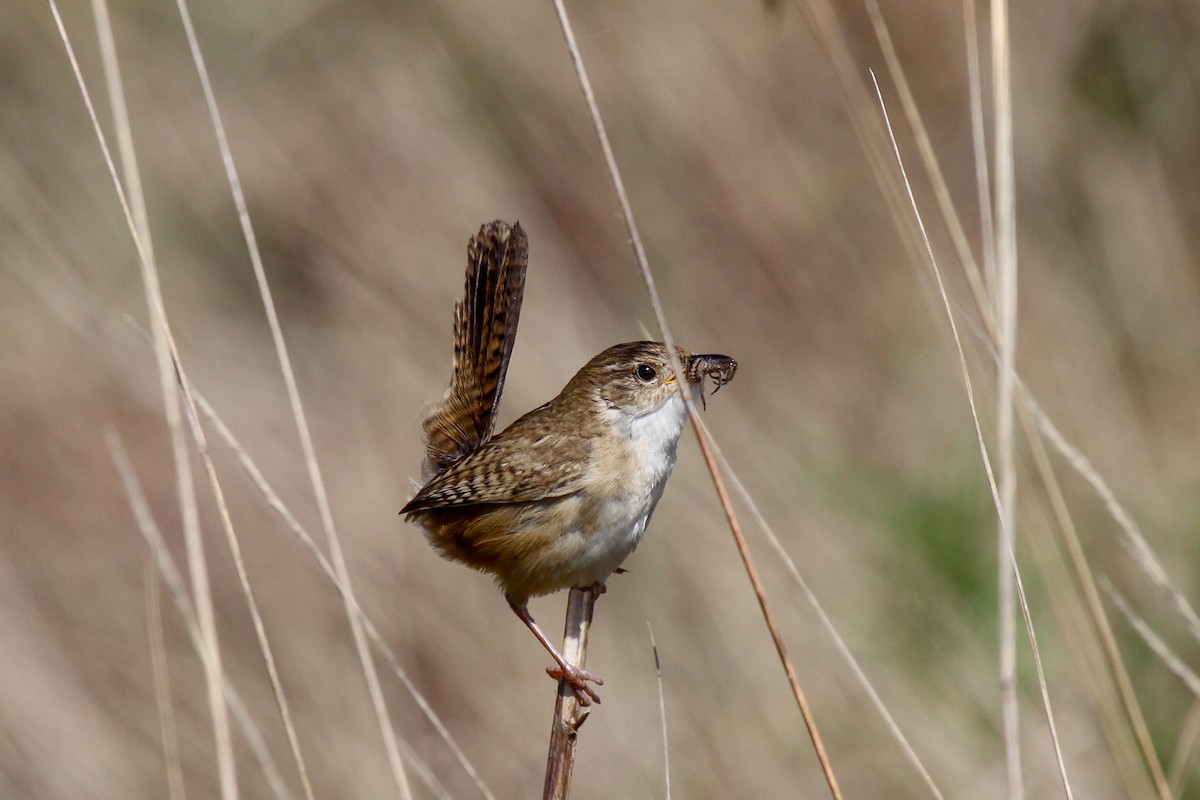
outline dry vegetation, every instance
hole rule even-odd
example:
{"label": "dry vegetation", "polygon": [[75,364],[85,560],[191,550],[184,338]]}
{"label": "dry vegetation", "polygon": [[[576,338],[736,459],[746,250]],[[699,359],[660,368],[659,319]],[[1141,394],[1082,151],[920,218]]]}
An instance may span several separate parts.
{"label": "dry vegetation", "polygon": [[[552,396],[589,355],[655,327],[549,2],[196,2],[195,23],[230,136],[360,603],[497,798],[537,794],[554,687],[540,671],[549,662],[486,579],[440,560],[396,513],[413,489],[420,456],[418,410],[449,378],[450,308],[459,293],[466,239],[484,219],[519,219],[530,235],[532,267],[501,423]],[[997,676],[995,521],[946,318],[906,217],[901,234],[856,137],[835,75],[804,7],[619,1],[574,4],[575,23],[678,342],[739,358],[738,380],[710,402],[704,418],[947,798],[1005,797]],[[154,690],[153,568],[105,440],[119,435],[177,562],[184,563],[180,510],[136,253],[47,5],[19,2],[0,29],[0,380],[0,797],[45,799],[167,797],[167,769]],[[1183,597],[1197,599],[1200,466],[1200,8],[1194,1],[1020,3],[1011,7],[1021,299],[1018,370],[1067,438],[1084,452],[1137,522]],[[674,794],[691,798],[823,796],[823,783],[691,438],[647,539],[598,606],[588,665],[606,679],[604,701],[583,730],[574,797],[662,797],[662,753],[649,619],[662,657]],[[187,372],[309,531],[321,526],[205,105],[174,3],[129,0],[111,7],[167,309]],[[396,794],[340,598],[309,554],[272,512],[222,443],[213,453],[318,797],[382,797]],[[1018,549],[1076,797],[1154,797],[1121,714],[1027,445],[1020,444]],[[930,798],[780,562],[754,529],[750,536],[847,798]],[[981,248],[960,5],[887,1],[882,8],[977,257]],[[294,793],[300,792],[217,512],[195,459],[223,661]],[[1188,665],[1198,663],[1200,644],[1133,556],[1106,505],[1059,455],[1052,457],[1087,556]],[[1165,769],[1186,785],[1198,717],[1195,697],[1106,599],[1124,659]],[[219,794],[202,666],[168,593],[161,593],[162,639],[184,781],[192,798]],[[399,681],[382,664],[384,691],[418,797],[479,795]],[[966,338],[986,433],[994,430],[994,366],[907,127],[898,130]],[[1030,797],[1062,796],[1026,641],[1019,637],[1023,752]],[[110,137],[112,126],[90,5],[70,0],[63,17]],[[837,9],[859,79],[887,71],[865,10],[851,2]],[[234,734],[243,796],[272,796],[259,765]],[[551,630],[563,613],[561,594],[532,608]]]}

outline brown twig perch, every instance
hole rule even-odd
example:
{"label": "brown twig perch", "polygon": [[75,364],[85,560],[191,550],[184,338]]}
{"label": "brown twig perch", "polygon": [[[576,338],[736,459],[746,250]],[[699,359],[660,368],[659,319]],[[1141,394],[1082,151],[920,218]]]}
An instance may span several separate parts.
{"label": "brown twig perch", "polygon": [[[581,706],[575,692],[567,681],[559,680],[556,704],[551,729],[543,800],[565,800],[568,796],[579,729],[590,712]],[[584,589],[574,588],[569,591],[562,652],[567,661],[585,668],[588,638],[596,600],[601,591],[594,588]]]}

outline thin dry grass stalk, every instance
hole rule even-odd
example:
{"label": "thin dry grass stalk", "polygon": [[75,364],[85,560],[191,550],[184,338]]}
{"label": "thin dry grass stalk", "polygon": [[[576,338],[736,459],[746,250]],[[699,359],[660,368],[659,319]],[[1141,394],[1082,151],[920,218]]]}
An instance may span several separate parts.
{"label": "thin dry grass stalk", "polygon": [[[581,707],[577,695],[567,681],[560,680],[557,687],[556,700],[550,736],[543,800],[566,800],[569,793],[579,729],[590,712]],[[572,588],[569,592],[564,627],[564,641],[561,653],[569,663],[585,668],[589,633],[598,592],[593,589]]]}
{"label": "thin dry grass stalk", "polygon": [[[1146,724],[1095,587],[1095,582],[1078,541],[1078,537],[1048,460],[1044,456],[1043,436],[1049,437],[1054,445],[1105,500],[1113,516],[1128,536],[1138,565],[1173,598],[1176,607],[1189,622],[1195,618],[1182,594],[1169,584],[1133,522],[1098,475],[1049,422],[1029,390],[1017,376],[1016,381],[1023,432],[1034,450],[1039,476],[1049,492],[1059,528],[1084,591],[1088,611],[1101,639],[1103,654],[1145,767],[1162,797],[1169,797],[1166,781],[1150,740]],[[985,282],[966,243],[966,239],[920,115],[916,107],[877,6],[872,1],[867,5],[890,72],[898,87],[904,112],[915,136],[922,161],[933,184],[940,212],[952,238],[984,331],[980,332],[995,359],[1001,340],[996,308],[986,290],[997,285],[995,248],[986,245],[995,240],[984,129],[976,24],[973,3],[964,2],[972,125],[976,149],[976,170],[979,188]],[[882,186],[889,183],[880,176]]]}
{"label": "thin dry grass stalk", "polygon": [[347,616],[391,770],[401,796],[412,800],[412,791],[400,755],[394,731],[378,677],[361,624],[351,605],[351,581],[307,420],[261,257],[245,198],[206,66],[194,28],[186,0],[176,0],[220,151],[266,316],[323,527],[326,534],[332,563],[343,586]]}
{"label": "thin dry grass stalk", "polygon": [[[169,344],[170,368],[160,367],[160,376],[179,379],[193,437],[202,457],[243,593],[247,602],[256,636],[295,763],[307,798],[313,799],[311,784],[279,673],[241,553],[240,545],[204,435],[196,415],[194,400],[183,384],[184,372],[172,343],[148,235],[148,221],[134,149],[107,7],[103,0],[95,0],[93,8],[109,90],[114,99],[113,104],[116,125],[136,222],[130,232],[142,238],[142,264],[145,287],[152,315],[156,309],[160,311],[155,327],[157,350],[161,364]],[[223,775],[223,792],[237,794],[236,776]],[[179,410],[174,384],[169,394],[164,393],[167,407]],[[189,472],[187,476],[188,493],[194,502]],[[202,552],[198,559],[188,558],[191,564],[203,564]],[[119,194],[123,187],[114,179]],[[202,582],[207,589],[207,574]]]}
{"label": "thin dry grass stalk", "polygon": [[177,728],[171,698],[171,684],[166,659],[162,622],[159,579],[153,558],[148,556],[145,571],[147,628],[161,743],[163,748],[169,800],[183,800],[186,796],[179,753]]}
{"label": "thin dry grass stalk", "polygon": [[[688,415],[736,545],[813,746],[832,797],[841,800],[842,796],[822,739],[778,627],[741,529],[692,400],[684,394]],[[677,353],[645,251],[600,112],[563,1],[553,0],[570,57],[622,211],[636,259],[675,372],[682,375],[684,371],[678,361]]]}
{"label": "thin dry grass stalk", "polygon": [[1153,551],[1131,514],[1117,498],[1113,490],[1083,452],[1069,442],[1034,399],[1030,392],[1026,391],[1027,403],[1040,431],[1088,484],[1103,502],[1110,515],[1118,524],[1126,538],[1125,543],[1134,558],[1134,562],[1152,582],[1155,588],[1163,593],[1170,602],[1177,614],[1183,618],[1194,638],[1200,641],[1200,618],[1183,592],[1172,583],[1164,567]]}
{"label": "thin dry grass stalk", "polygon": [[[1044,415],[1030,390],[1017,378],[1023,432],[1032,449],[1041,481],[1049,494],[1062,537],[1083,590],[1086,606],[1102,644],[1102,652],[1144,765],[1161,794],[1167,785],[1148,733],[1148,729],[1095,586],[1095,580],[1083,552],[1071,516],[1045,452],[1043,436],[1050,438],[1052,443],[1097,490],[1128,537],[1137,562],[1156,583],[1171,594],[1180,613],[1190,621],[1195,616],[1179,591],[1170,586],[1136,526],[1095,471],[1058,432]],[[943,219],[949,230],[974,299],[986,342],[994,355],[1000,339],[994,306],[989,301],[987,288],[996,286],[995,248],[982,247],[985,282],[969,249],[962,246],[966,239],[926,131],[876,3],[867,4],[890,72],[897,85],[906,118],[913,130],[924,167],[929,174]],[[966,23],[972,123],[976,147],[976,171],[979,182],[983,237],[984,243],[994,240],[983,120],[974,9],[967,1]]]}
{"label": "thin dry grass stalk", "polygon": [[1113,603],[1147,645],[1171,671],[1183,682],[1196,698],[1200,698],[1200,676],[1183,662],[1141,616],[1135,612],[1129,602],[1112,584],[1107,578],[1101,576],[1100,585]]}
{"label": "thin dry grass stalk", "polygon": [[[193,434],[202,455],[242,585],[250,608],[270,679],[307,796],[313,796],[278,675],[240,555],[240,551],[198,418],[195,403],[170,330],[147,241],[139,234],[146,229],[146,216],[135,169],[129,179],[131,186],[138,186],[137,212],[132,209],[120,180],[56,5],[50,0],[50,5],[84,99],[139,255],[161,363],[165,352],[169,366],[159,371],[172,386],[165,400],[169,420],[178,415],[175,380],[189,413]],[[181,0],[179,8],[210,112],[272,330],[322,514],[330,538],[335,567],[345,568],[307,427],[252,230],[244,198],[187,7]],[[204,647],[201,651],[208,678],[210,704],[217,741],[218,770],[223,798],[237,798],[238,790],[225,707],[220,686],[224,684],[207,576],[197,522],[189,525],[188,520],[197,519],[189,472],[186,483],[190,491],[181,493],[185,524],[186,537],[193,588],[197,598],[197,621]],[[349,614],[393,772],[403,797],[412,798],[374,669],[356,616]],[[104,23],[107,10],[98,7],[96,11],[110,85],[120,86],[111,44],[111,29],[105,44]],[[134,164],[128,119],[118,115],[118,128],[127,131],[123,139],[127,166]],[[348,592],[348,575],[338,575]],[[181,485],[186,481],[176,459]],[[181,431],[181,425],[172,425],[172,432]],[[124,102],[116,101],[119,113]],[[186,464],[186,448],[181,459]]]}
{"label": "thin dry grass stalk", "polygon": [[[227,709],[222,689],[225,683],[206,562],[200,536],[198,511],[174,380],[176,370],[182,371],[174,341],[168,324],[151,252],[141,232],[145,226],[137,223],[122,185],[74,50],[55,0],[49,0],[49,5],[79,88],[139,257],[155,340],[161,392],[170,430],[190,577],[194,594],[200,653],[204,667],[208,705],[213,724],[221,796],[225,800],[235,800],[238,794],[235,763]],[[140,217],[145,219],[144,207]]]}
{"label": "thin dry grass stalk", "polygon": [[[996,510],[1003,524],[1006,514],[1003,494],[994,481],[991,461],[982,434],[964,349],[938,264],[931,245],[919,207],[915,199],[876,77],[871,74],[889,138],[916,223],[922,238],[930,265],[935,275],[942,301],[953,335],[960,367],[963,375],[982,459],[989,478]],[[1044,706],[1057,760],[1060,777],[1068,799],[1073,796],[1067,775],[1060,741],[1055,723],[1033,624],[1014,551],[1010,548],[1000,554],[1002,572],[1010,572],[1014,590],[1014,602],[1019,604],[1032,650]],[[1016,789],[1023,791],[1018,752],[1016,784],[1012,782],[1010,773],[1010,793]],[[1006,762],[1011,769],[1013,758],[1012,753],[1006,749]],[[1015,701],[1015,681],[1012,687]],[[1015,638],[1013,642],[1015,660]]]}
{"label": "thin dry grass stalk", "polygon": [[1000,334],[999,346],[996,433],[999,470],[998,591],[1000,684],[1007,778],[1011,800],[1021,800],[1025,795],[1021,760],[1019,714],[1016,671],[1016,565],[1015,560],[1017,471],[1014,417],[1015,365],[1018,320],[1014,150],[1013,145],[1012,96],[1007,0],[994,0],[991,5],[993,102],[994,106],[994,175],[995,240],[983,244],[994,249],[997,280],[993,289]]}
{"label": "thin dry grass stalk", "polygon": [[[195,607],[152,514],[124,447],[115,432],[108,430],[105,435],[111,458],[116,468],[137,526],[152,553],[159,575],[171,594],[194,649],[204,661],[206,647]],[[227,707],[244,738],[274,796],[283,800],[291,797],[272,755],[262,735],[232,683],[224,675],[221,689],[223,700],[222,707]]]}
{"label": "thin dry grass stalk", "polygon": [[[994,218],[991,205],[990,169],[987,157],[987,140],[983,112],[983,99],[979,45],[979,31],[974,0],[963,0],[963,17],[967,59],[969,103],[973,145],[981,239],[985,246],[981,247],[984,277],[989,287],[996,284],[995,250],[985,244],[994,241]],[[956,242],[965,237],[959,224],[950,226]],[[940,197],[946,185],[939,172],[935,180]],[[920,136],[919,141],[926,144],[929,140],[927,136]],[[943,214],[949,218],[952,214],[957,223],[957,216],[950,205],[951,215]],[[973,259],[965,258],[963,264],[968,264]]]}
{"label": "thin dry grass stalk", "polygon": [[[1200,701],[1200,677],[1180,659],[1154,631],[1147,622],[1134,611],[1126,599],[1105,576],[1101,575],[1099,579],[1099,585],[1117,608],[1156,656],[1183,682],[1196,698]],[[1181,761],[1193,760],[1195,743],[1186,743],[1196,735],[1185,730],[1180,736],[1177,757],[1173,766],[1171,779],[1167,782],[1158,784],[1159,792],[1166,792],[1165,797],[1178,797],[1182,789],[1176,766]],[[1167,780],[1163,774],[1163,781]]]}
{"label": "thin dry grass stalk", "polygon": [[[1139,565],[1175,599],[1176,606],[1187,619],[1190,608],[1182,597],[1153,566],[1154,557],[1127,513],[1115,502],[1109,503],[1112,495],[1096,473],[1058,433],[1044,416],[1026,385],[1016,378],[1023,432],[1032,447],[1040,477],[1051,498],[1059,528],[1084,591],[1087,609],[1100,636],[1103,654],[1145,767],[1161,793],[1167,785],[1149,737],[1148,729],[1098,595],[1069,512],[1044,451],[1042,437],[1046,435],[1109,504],[1114,517],[1129,536]],[[984,281],[969,248],[964,246],[966,237],[926,131],[877,5],[870,1],[868,7],[890,74],[897,86],[905,116],[914,133],[923,164],[933,184],[940,212],[952,238],[984,331],[979,332],[995,358],[1000,340],[996,306],[989,300],[988,287],[996,287],[996,249],[985,245],[994,239],[985,142],[974,9],[970,2],[965,3],[971,112],[976,151],[976,167],[982,216]],[[1034,425],[1031,415],[1039,421]]]}
{"label": "thin dry grass stalk", "polygon": [[665,698],[661,664],[652,627],[647,619],[647,627],[654,657],[659,706],[664,762],[663,766],[664,774],[664,794],[665,800],[671,800],[670,763],[670,753],[668,735]]}
{"label": "thin dry grass stalk", "polygon": [[1100,642],[1100,649],[1121,705],[1121,709],[1146,771],[1163,799],[1172,796],[1152,742],[1147,724],[1135,693],[1130,675],[1123,662],[1111,623],[1101,601],[1095,575],[1088,562],[1064,496],[1046,451],[1043,424],[1053,428],[1026,386],[1022,381],[1019,385],[1021,401],[1019,409],[1024,433],[1029,442],[1039,476],[1045,489],[1058,525],[1058,531],[1066,549],[1084,599],[1084,604]]}
{"label": "thin dry grass stalk", "polygon": [[1025,538],[1041,576],[1040,584],[1057,624],[1059,645],[1068,653],[1072,662],[1071,681],[1086,694],[1097,728],[1107,745],[1109,760],[1126,797],[1153,798],[1156,794],[1150,782],[1124,711],[1089,610],[1084,597],[1077,587],[1066,558],[1059,546],[1059,539],[1046,534],[1041,528],[1042,524],[1052,528],[1056,523],[1053,509],[1044,503],[1034,502],[1026,503],[1026,529],[1031,534]]}
{"label": "thin dry grass stalk", "polygon": [[359,605],[356,597],[341,583],[333,566],[312,537],[267,481],[260,469],[205,397],[193,387],[193,392],[201,411],[218,435],[233,452],[245,473],[269,507],[274,511],[312,556],[330,583],[351,607],[354,614],[358,617],[368,638],[387,662],[392,672],[405,688],[452,754],[486,800],[496,800],[494,795],[432,707],[400,664],[398,658],[371,619]]}
{"label": "thin dry grass stalk", "polygon": [[1174,797],[1182,797],[1186,782],[1195,768],[1197,757],[1200,753],[1200,699],[1193,702],[1178,738],[1171,762],[1169,775],[1171,792]]}
{"label": "thin dry grass stalk", "polygon": [[944,800],[944,796],[907,737],[839,632],[815,593],[804,578],[796,564],[760,510],[758,505],[714,441],[713,446],[717,459],[729,476],[735,490],[740,494],[774,551],[816,612],[831,639],[891,732],[933,796],[939,800]]}

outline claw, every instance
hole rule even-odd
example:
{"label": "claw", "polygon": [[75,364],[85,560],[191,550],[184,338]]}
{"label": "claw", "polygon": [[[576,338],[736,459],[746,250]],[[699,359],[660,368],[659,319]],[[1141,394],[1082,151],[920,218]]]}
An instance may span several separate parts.
{"label": "claw", "polygon": [[598,685],[604,685],[604,680],[578,667],[571,665],[547,667],[546,671],[549,676],[557,680],[565,681],[572,690],[581,706],[589,706],[593,701],[597,704],[601,703],[599,696],[592,687],[588,685],[589,681]]}

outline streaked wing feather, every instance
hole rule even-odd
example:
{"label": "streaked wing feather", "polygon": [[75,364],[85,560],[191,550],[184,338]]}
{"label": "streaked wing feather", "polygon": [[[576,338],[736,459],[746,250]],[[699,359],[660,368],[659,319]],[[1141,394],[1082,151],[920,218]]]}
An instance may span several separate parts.
{"label": "streaked wing feather", "polygon": [[569,495],[580,490],[591,444],[588,440],[575,435],[522,431],[518,421],[506,431],[452,465],[425,485],[403,509],[401,513],[464,505],[522,503]]}

